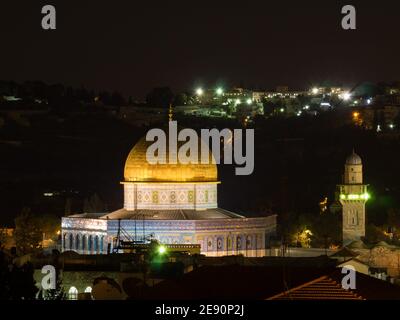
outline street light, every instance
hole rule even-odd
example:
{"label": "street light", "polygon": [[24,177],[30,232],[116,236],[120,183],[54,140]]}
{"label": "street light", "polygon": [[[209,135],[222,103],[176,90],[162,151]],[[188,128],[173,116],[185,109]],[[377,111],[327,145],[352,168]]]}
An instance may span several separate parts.
{"label": "street light", "polygon": [[351,93],[347,92],[344,92],[342,96],[343,100],[347,101],[350,100],[351,96]]}
{"label": "street light", "polygon": [[314,95],[318,94],[319,90],[318,88],[314,87],[313,89],[312,87],[312,92]]}
{"label": "street light", "polygon": [[199,96],[203,95],[204,92],[202,88],[198,88],[196,91],[196,94]]}
{"label": "street light", "polygon": [[158,252],[161,256],[162,255],[166,252],[166,247],[162,245],[161,244],[158,248]]}
{"label": "street light", "polygon": [[223,93],[223,89],[221,88],[217,88],[216,92],[217,94],[217,95],[221,96]]}
{"label": "street light", "polygon": [[250,105],[252,104],[252,99],[248,98],[250,99],[247,99],[247,104]]}

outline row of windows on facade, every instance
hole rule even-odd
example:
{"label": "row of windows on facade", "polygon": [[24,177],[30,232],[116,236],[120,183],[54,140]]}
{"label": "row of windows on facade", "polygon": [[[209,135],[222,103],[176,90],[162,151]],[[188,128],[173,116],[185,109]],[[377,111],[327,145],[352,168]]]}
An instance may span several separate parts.
{"label": "row of windows on facade", "polygon": [[[252,238],[249,234],[249,236],[247,236],[245,241],[243,241],[243,237],[241,236],[237,236],[236,239],[236,248],[237,250],[244,249],[252,249]],[[222,238],[218,238],[217,241],[217,250],[223,250],[224,248],[228,249],[232,249],[232,238],[228,237],[225,244],[223,243],[225,242]],[[213,243],[212,241],[208,241],[207,243],[208,249],[212,248],[213,247]]]}
{"label": "row of windows on facade", "polygon": [[[76,300],[78,299],[78,295],[79,293],[77,288],[73,286],[69,289],[68,294],[68,299],[71,300]],[[84,291],[84,293],[91,293],[92,291],[92,289],[89,285]]]}
{"label": "row of windows on facade", "polygon": [[[151,196],[151,202],[154,204],[159,204],[160,202],[160,197],[158,191],[152,191]],[[139,203],[146,202],[150,202],[150,197],[147,193],[147,195],[143,196],[141,192],[138,192],[138,194],[137,198]],[[209,203],[207,202],[213,201],[214,197],[213,193],[209,195],[209,191],[205,189],[204,198],[204,202]],[[177,197],[174,190],[170,193],[169,202],[172,203],[176,203],[177,201]],[[188,195],[187,200],[190,203],[194,203],[194,191],[188,191]],[[164,202],[168,199],[164,198],[163,197],[162,202]],[[183,198],[179,200],[183,201]]]}
{"label": "row of windows on facade", "polygon": [[89,235],[89,236],[77,234],[77,235],[70,234],[64,233],[63,250],[79,250],[92,252],[103,252],[104,248],[104,236],[98,237],[100,236],[95,236]]}

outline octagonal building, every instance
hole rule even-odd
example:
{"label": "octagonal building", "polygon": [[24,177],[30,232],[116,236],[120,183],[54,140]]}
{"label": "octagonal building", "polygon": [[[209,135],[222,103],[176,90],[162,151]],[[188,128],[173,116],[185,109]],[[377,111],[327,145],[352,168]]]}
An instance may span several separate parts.
{"label": "octagonal building", "polygon": [[[184,164],[180,163],[150,164],[146,158],[146,150],[152,142],[148,142],[143,138],[134,147],[128,155],[125,165],[123,186],[124,190],[124,207],[111,213],[89,213],[77,214],[62,218],[62,251],[72,250],[82,254],[106,254],[111,251],[116,244],[116,238],[119,230],[123,230],[123,235],[137,241],[143,241],[152,237],[165,244],[201,244],[201,253],[210,256],[216,256],[240,254],[247,256],[264,256],[270,237],[276,233],[276,215],[247,218],[241,215],[222,209],[218,207],[217,188],[219,184],[217,166],[211,160],[209,164]],[[212,156],[210,151],[210,161]]]}

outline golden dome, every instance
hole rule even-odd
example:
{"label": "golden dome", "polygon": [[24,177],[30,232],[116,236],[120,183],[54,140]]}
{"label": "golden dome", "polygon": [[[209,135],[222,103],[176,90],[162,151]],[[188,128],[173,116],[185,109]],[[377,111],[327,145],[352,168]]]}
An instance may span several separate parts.
{"label": "golden dome", "polygon": [[[125,163],[124,176],[125,182],[217,182],[218,177],[216,164],[211,163],[207,164],[183,164],[178,162],[177,164],[169,164],[166,156],[167,164],[152,164],[147,161],[146,156],[147,149],[153,142],[149,142],[142,138],[133,148],[130,152]],[[178,142],[178,151],[180,145],[182,145],[186,142]],[[210,159],[212,156],[211,151],[210,153]],[[168,153],[168,145],[167,147],[167,155]]]}

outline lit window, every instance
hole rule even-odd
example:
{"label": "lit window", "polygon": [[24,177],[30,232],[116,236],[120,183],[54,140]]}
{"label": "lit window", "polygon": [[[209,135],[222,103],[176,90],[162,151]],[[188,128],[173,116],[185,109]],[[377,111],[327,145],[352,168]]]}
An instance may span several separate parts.
{"label": "lit window", "polygon": [[92,292],[92,288],[91,287],[87,287],[84,291],[86,293],[91,293]]}
{"label": "lit window", "polygon": [[68,295],[68,299],[71,300],[77,300],[78,296],[78,291],[76,287],[71,287],[69,290]]}

